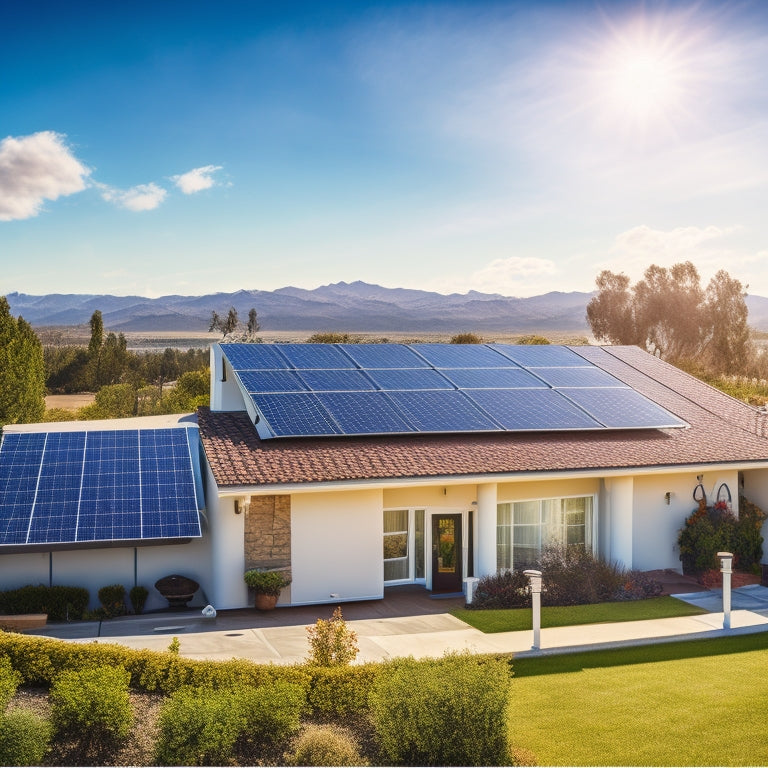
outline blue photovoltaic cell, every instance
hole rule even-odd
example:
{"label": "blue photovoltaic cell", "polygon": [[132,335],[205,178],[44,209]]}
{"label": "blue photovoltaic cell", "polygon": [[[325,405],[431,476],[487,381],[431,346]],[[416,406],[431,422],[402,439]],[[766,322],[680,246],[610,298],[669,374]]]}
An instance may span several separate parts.
{"label": "blue photovoltaic cell", "polygon": [[598,429],[601,425],[553,389],[545,389],[473,390],[469,395],[474,402],[491,414],[506,430],[527,431]]}
{"label": "blue photovoltaic cell", "polygon": [[139,435],[140,466],[142,489],[142,538],[184,538],[201,536],[201,532],[187,430],[183,429],[168,430],[142,430]]}
{"label": "blue photovoltaic cell", "polygon": [[554,388],[565,387],[619,387],[628,388],[625,384],[608,373],[593,366],[581,368],[569,367],[530,368],[530,370]]}
{"label": "blue photovoltaic cell", "polygon": [[78,505],[82,478],[82,469],[86,437],[85,432],[48,433],[44,455],[41,462],[38,488],[27,543],[50,543],[75,541]]}
{"label": "blue photovoltaic cell", "polygon": [[286,360],[278,351],[280,345],[260,344],[231,343],[220,345],[230,364],[234,370],[275,369],[286,369],[291,367]]}
{"label": "blue photovoltaic cell", "polygon": [[421,343],[408,346],[424,357],[431,365],[437,368],[494,368],[515,366],[514,362],[501,355],[489,346],[483,345],[455,344],[431,344]]}
{"label": "blue photovoltaic cell", "polygon": [[237,371],[237,375],[248,393],[267,392],[292,392],[307,391],[307,387],[301,380],[295,371],[283,370],[246,370]]}
{"label": "blue photovoltaic cell", "polygon": [[25,544],[30,521],[30,511],[34,502],[41,461],[47,435],[38,433],[7,433],[3,436],[0,451],[0,545]]}
{"label": "blue photovoltaic cell", "polygon": [[334,419],[344,434],[350,435],[363,434],[389,434],[413,432],[413,430],[383,392],[347,392],[345,393],[319,393],[317,397]]}
{"label": "blue photovoltaic cell", "polygon": [[341,434],[341,430],[335,424],[315,394],[311,393],[285,393],[283,394],[257,394],[252,396],[253,401],[275,436],[300,436]]}
{"label": "blue photovoltaic cell", "polygon": [[382,344],[340,344],[339,347],[345,351],[361,368],[370,369],[425,368],[429,365],[418,355],[406,346],[392,343],[384,343]]}
{"label": "blue photovoltaic cell", "polygon": [[80,542],[102,540],[141,539],[141,493],[139,472],[138,431],[118,430],[116,431],[90,432],[87,439],[83,472],[83,481],[76,540]]}
{"label": "blue photovoltaic cell", "polygon": [[305,344],[295,343],[297,344],[281,344],[278,348],[295,369],[333,369],[356,368],[355,364],[335,345],[327,344],[315,344],[311,343]]}
{"label": "blue photovoltaic cell", "polygon": [[386,393],[404,414],[406,418],[418,431],[433,432],[495,431],[501,428],[472,403],[464,393],[453,390],[445,391],[432,391],[392,392]]}
{"label": "blue photovoltaic cell", "polygon": [[201,535],[193,462],[187,428],[6,434],[0,449],[0,545],[26,545],[73,544],[84,542],[187,538]]}
{"label": "blue photovoltaic cell", "polygon": [[308,389],[315,392],[332,391],[348,392],[374,390],[374,385],[361,371],[349,369],[345,370],[302,370],[299,374],[301,378],[306,384]]}
{"label": "blue photovoltaic cell", "polygon": [[493,344],[491,347],[520,365],[527,368],[534,367],[547,367],[584,366],[589,364],[585,359],[568,348],[563,346],[549,345],[515,345]]}
{"label": "blue photovoltaic cell", "polygon": [[574,388],[558,390],[563,394],[574,401],[592,415],[595,419],[608,428],[663,428],[684,427],[685,423],[656,404],[631,389],[609,388],[582,389]]}
{"label": "blue photovoltaic cell", "polygon": [[431,368],[399,370],[392,369],[386,370],[368,370],[367,373],[379,389],[391,391],[430,390],[451,390],[455,389],[454,385],[446,379],[444,375]]}
{"label": "blue photovoltaic cell", "polygon": [[447,378],[459,389],[468,390],[472,389],[547,388],[547,385],[535,376],[520,367],[488,369],[483,368],[465,369],[445,369],[442,374]]}

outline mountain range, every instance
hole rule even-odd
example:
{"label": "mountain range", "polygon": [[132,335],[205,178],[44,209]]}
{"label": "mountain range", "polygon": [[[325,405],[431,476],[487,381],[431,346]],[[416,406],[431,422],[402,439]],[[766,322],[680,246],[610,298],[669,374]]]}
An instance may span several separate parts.
{"label": "mountain range", "polygon": [[[275,331],[400,332],[431,332],[454,333],[465,331],[523,333],[554,331],[588,333],[586,306],[593,294],[584,292],[552,292],[528,298],[517,298],[471,291],[465,294],[444,294],[414,289],[390,288],[358,281],[350,283],[341,282],[312,289],[285,287],[272,291],[250,290],[194,296],[169,295],[156,298],[85,294],[59,294],[35,295],[11,293],[6,296],[14,315],[21,315],[34,326],[70,326],[87,324],[94,310],[101,310],[106,329],[113,331],[207,331],[212,310],[222,315],[234,306],[243,321],[252,307],[256,309],[263,329]],[[760,330],[768,330],[768,297],[747,296],[750,325]]]}

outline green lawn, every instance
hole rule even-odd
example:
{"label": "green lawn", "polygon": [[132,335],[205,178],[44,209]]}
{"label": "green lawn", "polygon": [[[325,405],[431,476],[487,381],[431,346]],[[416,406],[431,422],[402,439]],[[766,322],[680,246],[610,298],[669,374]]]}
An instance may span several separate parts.
{"label": "green lawn", "polygon": [[[707,612],[673,597],[665,596],[644,600],[594,604],[588,606],[542,607],[542,628],[611,622],[616,622],[698,615]],[[450,612],[461,620],[483,632],[491,633],[532,629],[532,613],[531,609],[496,609],[486,610],[456,609]]]}
{"label": "green lawn", "polygon": [[531,751],[538,765],[673,765],[768,765],[768,632],[751,635],[546,657],[515,659],[513,665],[511,735],[513,746]]}

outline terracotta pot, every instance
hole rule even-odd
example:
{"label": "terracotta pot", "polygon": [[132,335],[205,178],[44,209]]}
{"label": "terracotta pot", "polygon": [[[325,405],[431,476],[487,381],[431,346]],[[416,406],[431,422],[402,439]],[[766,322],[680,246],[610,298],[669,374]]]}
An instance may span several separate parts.
{"label": "terracotta pot", "polygon": [[276,595],[269,595],[262,593],[255,593],[255,608],[259,610],[271,610],[275,608],[278,598]]}

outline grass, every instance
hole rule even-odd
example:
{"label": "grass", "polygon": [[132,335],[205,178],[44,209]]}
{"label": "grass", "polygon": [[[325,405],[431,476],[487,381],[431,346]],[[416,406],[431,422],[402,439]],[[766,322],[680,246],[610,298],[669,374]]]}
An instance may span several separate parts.
{"label": "grass", "polygon": [[[542,607],[542,628],[613,622],[617,622],[699,615],[707,612],[685,602],[669,596],[643,600],[593,604],[589,605],[554,607]],[[491,609],[487,610],[457,609],[450,612],[464,622],[485,633],[491,633],[532,629],[532,611],[528,608],[521,609]]]}
{"label": "grass", "polygon": [[749,635],[547,657],[514,659],[511,734],[513,745],[532,752],[538,765],[768,765],[768,742],[765,719],[768,708],[768,677],[765,670],[768,657],[768,632]]}

